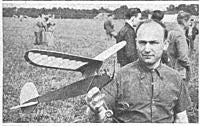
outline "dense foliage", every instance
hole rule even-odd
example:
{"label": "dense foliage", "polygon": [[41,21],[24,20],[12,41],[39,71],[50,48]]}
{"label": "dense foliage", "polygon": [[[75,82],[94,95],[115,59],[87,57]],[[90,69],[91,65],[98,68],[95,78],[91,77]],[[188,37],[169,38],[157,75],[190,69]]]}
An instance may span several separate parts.
{"label": "dense foliage", "polygon": [[[89,10],[83,9],[62,8],[61,7],[57,8],[56,7],[49,9],[43,8],[39,9],[33,8],[18,8],[14,7],[10,8],[3,8],[3,17],[11,17],[14,15],[18,15],[16,16],[22,15],[26,15],[30,17],[37,18],[40,13],[49,14],[54,14],[55,16],[55,18],[69,18],[76,19],[85,18],[89,19],[93,18],[100,13],[112,13],[114,14],[116,19],[123,19],[125,14],[128,10],[128,6],[124,5],[120,7],[112,11],[113,10],[106,9],[102,7],[99,9],[93,9]],[[177,11],[183,10],[190,13],[194,15],[199,15],[199,6],[196,4],[187,5],[183,4],[181,4],[177,6],[171,5],[168,8],[167,6],[167,11],[164,13],[169,13],[173,14],[179,12]]]}

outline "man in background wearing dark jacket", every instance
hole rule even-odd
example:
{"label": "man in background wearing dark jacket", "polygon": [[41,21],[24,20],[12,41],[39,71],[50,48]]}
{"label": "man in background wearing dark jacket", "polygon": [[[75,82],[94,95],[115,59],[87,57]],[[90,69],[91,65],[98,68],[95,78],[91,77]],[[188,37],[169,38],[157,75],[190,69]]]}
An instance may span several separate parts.
{"label": "man in background wearing dark jacket", "polygon": [[122,67],[129,63],[136,61],[138,57],[137,55],[136,46],[136,40],[135,42],[136,35],[134,27],[135,27],[139,24],[141,16],[141,10],[138,8],[131,8],[133,9],[129,9],[125,16],[126,20],[125,19],[125,24],[121,29],[118,34],[116,38],[117,43],[121,42],[122,41],[126,41],[127,43],[127,45],[117,53],[117,61],[120,65],[120,67]]}

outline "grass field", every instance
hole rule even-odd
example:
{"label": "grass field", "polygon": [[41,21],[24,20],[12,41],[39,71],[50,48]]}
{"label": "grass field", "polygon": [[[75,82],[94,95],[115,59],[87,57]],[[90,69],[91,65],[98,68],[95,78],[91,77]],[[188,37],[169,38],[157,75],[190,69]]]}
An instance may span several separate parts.
{"label": "grass field", "polygon": [[[65,100],[51,101],[53,102],[39,104],[34,111],[30,114],[24,114],[19,110],[10,111],[9,108],[19,104],[19,98],[20,90],[26,82],[33,82],[36,86],[39,94],[44,94],[45,92],[57,89],[80,79],[81,75],[79,73],[67,71],[50,69],[36,67],[29,64],[25,61],[23,56],[27,50],[34,49],[38,49],[53,50],[65,52],[78,55],[90,57],[94,57],[115,43],[115,39],[108,41],[106,39],[105,32],[103,28],[103,21],[98,20],[82,19],[77,20],[75,19],[55,20],[56,24],[55,35],[55,47],[49,47],[44,45],[38,46],[33,45],[34,41],[34,37],[33,28],[35,21],[32,19],[25,20],[21,23],[18,19],[8,18],[3,18],[3,88],[3,122],[52,122],[56,123],[65,122],[88,122],[87,118],[85,114],[86,104],[85,106],[84,96],[81,96]],[[193,54],[191,59],[193,64],[192,69],[192,79],[190,85],[190,94],[194,104],[188,111],[190,122],[198,122],[198,52],[198,44],[199,38],[197,38],[195,42],[195,47],[197,51]],[[113,55],[109,60],[107,60],[103,66],[103,68],[107,67],[112,68],[117,55]],[[123,20],[115,20],[114,23],[117,32],[123,25]]]}

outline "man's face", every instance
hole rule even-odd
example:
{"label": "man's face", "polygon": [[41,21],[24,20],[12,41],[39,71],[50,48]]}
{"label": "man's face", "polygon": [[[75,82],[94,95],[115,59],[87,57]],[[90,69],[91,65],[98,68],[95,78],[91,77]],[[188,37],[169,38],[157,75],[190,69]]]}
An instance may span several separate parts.
{"label": "man's face", "polygon": [[135,17],[135,15],[132,20],[133,25],[137,26],[141,21],[141,13],[137,13],[139,14]]}
{"label": "man's face", "polygon": [[151,23],[143,24],[141,25],[137,32],[137,48],[139,59],[145,63],[145,64],[152,65],[159,61],[163,52],[164,49],[167,48],[164,43],[164,29],[158,24],[154,22],[149,22]]}

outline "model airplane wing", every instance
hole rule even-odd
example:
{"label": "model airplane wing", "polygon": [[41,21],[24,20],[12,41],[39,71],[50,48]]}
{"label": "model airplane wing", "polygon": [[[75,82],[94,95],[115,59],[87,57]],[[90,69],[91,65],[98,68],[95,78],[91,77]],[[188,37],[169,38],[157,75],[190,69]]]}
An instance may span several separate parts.
{"label": "model airplane wing", "polygon": [[121,42],[116,44],[111,47],[100,54],[94,58],[90,58],[78,56],[75,55],[58,52],[53,51],[37,50],[31,50],[26,52],[24,58],[25,56],[25,60],[29,62],[30,64],[41,67],[51,68],[68,70],[77,71],[82,72],[82,73],[87,75],[88,76],[92,75],[95,71],[99,69],[103,62],[104,61],[112,55],[114,54],[126,45],[126,42],[124,41]]}
{"label": "model airplane wing", "polygon": [[50,68],[61,69],[75,71],[80,71],[80,69],[78,68],[85,66],[83,65],[92,64],[101,65],[102,63],[102,61],[97,60],[90,58],[78,56],[75,55],[58,52],[53,51],[37,50],[30,50],[25,53],[25,60],[29,62],[31,64],[36,66]]}

